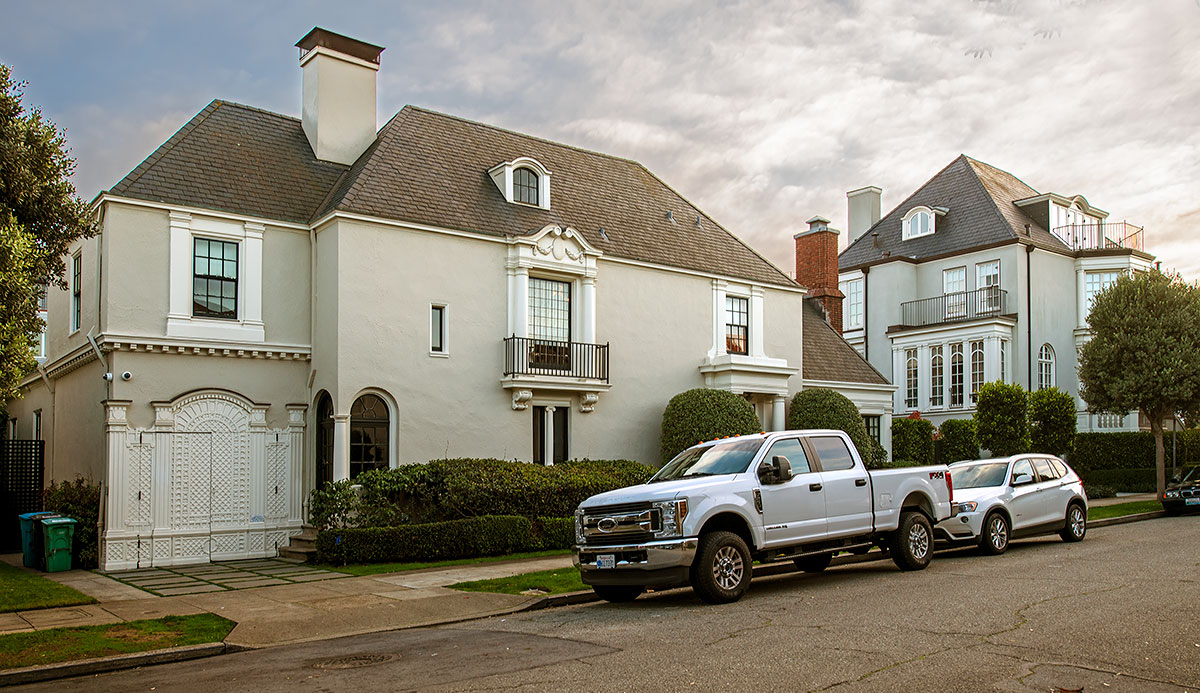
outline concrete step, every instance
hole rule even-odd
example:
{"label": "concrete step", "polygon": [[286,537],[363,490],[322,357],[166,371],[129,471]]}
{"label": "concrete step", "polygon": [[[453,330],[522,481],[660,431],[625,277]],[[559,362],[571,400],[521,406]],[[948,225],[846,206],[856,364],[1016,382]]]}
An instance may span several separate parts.
{"label": "concrete step", "polygon": [[279,547],[278,556],[281,558],[297,560],[304,562],[308,562],[315,558],[316,548],[298,548],[287,546]]}
{"label": "concrete step", "polygon": [[308,562],[315,558],[316,550],[315,544],[317,537],[317,529],[305,524],[300,535],[291,537],[288,545],[280,547],[278,551],[279,557]]}

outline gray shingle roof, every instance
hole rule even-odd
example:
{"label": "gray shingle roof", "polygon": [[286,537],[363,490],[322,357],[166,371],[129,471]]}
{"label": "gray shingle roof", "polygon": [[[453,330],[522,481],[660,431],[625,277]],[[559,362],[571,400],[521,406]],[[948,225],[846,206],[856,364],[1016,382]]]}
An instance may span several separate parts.
{"label": "gray shingle roof", "polygon": [[803,301],[803,360],[802,375],[805,380],[815,380],[886,385],[890,382],[836,332],[826,321],[822,310],[810,298]]}
{"label": "gray shingle roof", "polygon": [[[963,252],[982,247],[1020,241],[1048,250],[1070,252],[1067,247],[1040,224],[1013,203],[1017,200],[1035,196],[1038,192],[1011,174],[961,154],[842,252],[839,258],[839,268],[843,271],[885,260],[905,257],[917,260]],[[950,211],[938,217],[934,234],[904,241],[902,237],[902,217],[915,206],[944,207]],[[878,232],[877,244],[871,236]],[[1025,224],[1031,229],[1026,237]]]}
{"label": "gray shingle roof", "polygon": [[[315,159],[298,119],[215,100],[112,189],[113,194],[307,224],[335,210],[495,236],[532,234],[549,223],[572,227],[607,255],[779,285],[798,286],[787,275],[702,212],[637,162],[605,155],[410,106],[398,113],[380,132],[371,147],[350,167]],[[507,203],[487,173],[494,165],[522,156],[534,157],[551,171],[551,208],[546,210]]]}

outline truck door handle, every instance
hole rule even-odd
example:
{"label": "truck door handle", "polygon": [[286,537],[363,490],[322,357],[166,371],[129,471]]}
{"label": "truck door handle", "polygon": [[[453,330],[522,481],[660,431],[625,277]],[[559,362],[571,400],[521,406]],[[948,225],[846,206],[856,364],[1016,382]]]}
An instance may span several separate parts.
{"label": "truck door handle", "polygon": [[822,490],[822,485],[819,483],[813,483],[809,485],[809,491],[818,492]]}
{"label": "truck door handle", "polygon": [[861,478],[855,480],[855,483],[856,487],[862,487],[866,486],[868,480]]}

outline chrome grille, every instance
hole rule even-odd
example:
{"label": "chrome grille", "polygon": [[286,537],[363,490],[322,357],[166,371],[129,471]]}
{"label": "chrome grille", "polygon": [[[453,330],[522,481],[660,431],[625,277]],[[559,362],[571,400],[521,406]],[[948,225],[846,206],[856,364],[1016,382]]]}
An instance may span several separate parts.
{"label": "chrome grille", "polygon": [[584,508],[582,520],[584,544],[601,546],[633,543],[652,539],[654,531],[661,529],[661,519],[657,510],[651,508],[648,503],[630,503],[625,504]]}

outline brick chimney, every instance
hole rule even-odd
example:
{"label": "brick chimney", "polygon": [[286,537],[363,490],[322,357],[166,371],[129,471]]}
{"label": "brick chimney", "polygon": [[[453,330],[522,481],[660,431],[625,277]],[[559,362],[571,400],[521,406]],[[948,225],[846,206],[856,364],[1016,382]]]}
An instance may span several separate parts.
{"label": "brick chimney", "polygon": [[795,245],[796,281],[810,289],[806,299],[817,301],[824,310],[827,321],[838,333],[842,334],[842,303],[845,295],[838,289],[838,249],[839,231],[830,227],[828,219],[817,216],[808,220],[809,230],[794,235]]}

